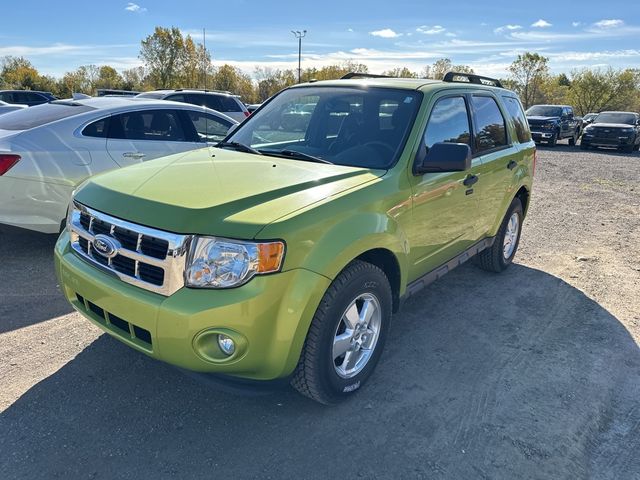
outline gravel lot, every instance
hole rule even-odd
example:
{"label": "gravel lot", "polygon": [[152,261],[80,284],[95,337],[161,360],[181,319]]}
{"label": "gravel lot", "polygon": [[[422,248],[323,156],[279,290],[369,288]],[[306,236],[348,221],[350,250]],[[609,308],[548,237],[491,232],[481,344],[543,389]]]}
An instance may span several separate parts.
{"label": "gravel lot", "polygon": [[490,275],[467,264],[431,286],[395,316],[386,352],[371,382],[352,401],[333,408],[321,407],[285,388],[259,394],[239,394],[147,358],[113,340],[73,313],[58,291],[52,267],[53,238],[0,227],[0,469],[0,478],[289,478],[582,479],[640,479],[640,191],[640,156],[588,151],[561,145],[553,149],[539,149],[535,189],[516,264],[502,275]]}

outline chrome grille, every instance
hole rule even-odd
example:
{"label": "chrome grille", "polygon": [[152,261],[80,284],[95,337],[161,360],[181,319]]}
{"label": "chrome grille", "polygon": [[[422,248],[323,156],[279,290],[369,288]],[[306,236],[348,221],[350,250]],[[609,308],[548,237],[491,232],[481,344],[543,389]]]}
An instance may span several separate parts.
{"label": "chrome grille", "polygon": [[[175,234],[135,224],[97,211],[75,202],[69,218],[69,227],[71,238],[71,247],[76,254],[89,263],[114,275],[124,282],[167,296],[173,293],[184,286],[183,274],[191,236]],[[117,251],[111,258],[101,254],[92,246],[97,235],[105,235],[118,241]]]}

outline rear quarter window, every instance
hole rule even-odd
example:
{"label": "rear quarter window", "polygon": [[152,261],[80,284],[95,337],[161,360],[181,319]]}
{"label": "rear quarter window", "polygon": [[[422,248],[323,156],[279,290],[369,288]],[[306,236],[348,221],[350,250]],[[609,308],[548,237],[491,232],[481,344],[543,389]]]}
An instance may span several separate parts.
{"label": "rear quarter window", "polygon": [[516,98],[503,96],[503,102],[508,114],[514,123],[517,137],[519,143],[525,143],[531,141],[531,135],[524,111],[520,103]]}

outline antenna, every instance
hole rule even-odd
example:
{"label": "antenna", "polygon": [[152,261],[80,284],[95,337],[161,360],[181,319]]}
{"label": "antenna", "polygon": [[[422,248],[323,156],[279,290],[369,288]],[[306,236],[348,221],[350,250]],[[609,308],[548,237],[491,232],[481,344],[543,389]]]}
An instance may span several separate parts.
{"label": "antenna", "polygon": [[203,29],[203,57],[202,61],[203,65],[203,80],[204,88],[206,91],[207,87],[207,78],[206,57],[206,32],[204,27]]}

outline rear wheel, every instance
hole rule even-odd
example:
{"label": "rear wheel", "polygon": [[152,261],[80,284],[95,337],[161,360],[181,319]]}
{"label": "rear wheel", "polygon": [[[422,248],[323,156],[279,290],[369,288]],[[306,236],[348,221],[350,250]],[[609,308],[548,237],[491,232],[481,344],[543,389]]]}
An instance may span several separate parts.
{"label": "rear wheel", "polygon": [[333,404],[351,395],[363,385],[372,373],[381,355],[390,323],[392,308],[392,293],[388,279],[381,269],[371,264],[357,260],[348,265],[331,284],[320,303],[312,321],[302,352],[291,383],[302,394],[324,404]]}
{"label": "rear wheel", "polygon": [[502,272],[511,264],[517,250],[519,242],[523,217],[523,211],[522,204],[519,198],[514,198],[501,225],[493,245],[489,248],[479,253],[476,257],[476,264],[481,268],[488,271],[497,272]]}
{"label": "rear wheel", "polygon": [[589,149],[589,145],[585,143],[584,142],[583,140],[580,145],[580,148],[583,150],[587,150]]}

